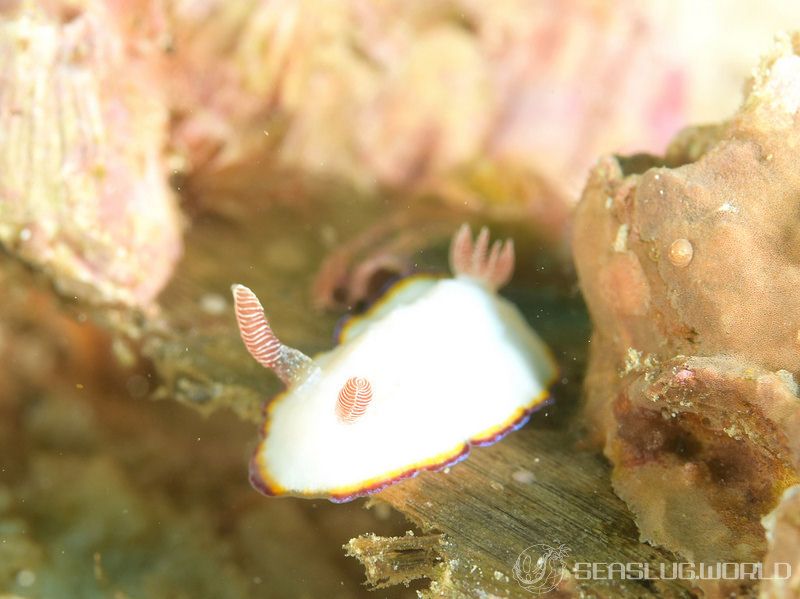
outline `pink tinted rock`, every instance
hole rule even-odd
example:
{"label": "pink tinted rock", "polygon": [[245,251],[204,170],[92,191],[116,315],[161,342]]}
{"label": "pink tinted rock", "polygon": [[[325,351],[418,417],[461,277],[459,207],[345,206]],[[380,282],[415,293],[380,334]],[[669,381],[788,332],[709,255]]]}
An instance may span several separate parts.
{"label": "pink tinted rock", "polygon": [[149,304],[168,280],[181,249],[181,224],[178,210],[167,184],[162,154],[165,141],[167,110],[146,64],[129,52],[104,3],[95,1],[79,5],[52,2],[39,5],[26,3],[0,16],[0,163],[0,241],[9,251],[48,273],[64,293],[95,301],[140,305]]}

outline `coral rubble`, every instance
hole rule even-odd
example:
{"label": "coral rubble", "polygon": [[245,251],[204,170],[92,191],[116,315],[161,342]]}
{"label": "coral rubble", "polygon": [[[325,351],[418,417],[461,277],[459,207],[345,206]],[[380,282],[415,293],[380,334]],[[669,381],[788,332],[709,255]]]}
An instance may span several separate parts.
{"label": "coral rubble", "polygon": [[694,559],[758,559],[767,548],[759,519],[775,507],[784,488],[797,482],[800,471],[800,402],[793,373],[800,371],[800,272],[798,251],[800,196],[800,35],[779,37],[775,50],[762,61],[749,83],[741,110],[725,124],[686,131],[677,137],[663,158],[643,156],[603,158],[592,171],[576,213],[573,246],[579,279],[595,326],[586,383],[587,421],[614,466],[614,487],[636,515],[642,536]]}

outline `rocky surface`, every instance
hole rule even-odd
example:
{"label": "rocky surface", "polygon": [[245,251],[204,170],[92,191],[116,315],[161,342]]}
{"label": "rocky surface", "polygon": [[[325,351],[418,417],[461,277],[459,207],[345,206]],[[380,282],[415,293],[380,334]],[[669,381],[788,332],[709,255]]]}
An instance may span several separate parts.
{"label": "rocky surface", "polygon": [[163,147],[166,141],[168,110],[149,64],[129,46],[106,3],[93,0],[82,4],[25,2],[13,3],[0,12],[0,233],[0,245],[33,266],[46,271],[64,294],[96,302],[142,306],[150,304],[169,278],[180,254],[182,227],[175,199],[167,184]]}
{"label": "rocky surface", "polygon": [[689,130],[676,138],[665,157],[605,157],[595,166],[576,212],[573,247],[579,279],[595,326],[586,385],[586,422],[614,466],[614,486],[636,515],[642,537],[693,559],[757,560],[767,548],[759,519],[773,509],[784,489],[797,481],[800,468],[797,440],[800,429],[800,405],[794,373],[800,372],[800,267],[798,261],[800,174],[796,167],[800,154],[800,36],[781,36],[774,49],[755,70],[740,111],[723,125]]}

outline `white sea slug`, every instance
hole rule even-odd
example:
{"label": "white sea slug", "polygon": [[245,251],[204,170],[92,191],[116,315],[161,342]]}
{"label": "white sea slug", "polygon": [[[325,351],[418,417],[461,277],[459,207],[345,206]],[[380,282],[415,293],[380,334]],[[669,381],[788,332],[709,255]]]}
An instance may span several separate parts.
{"label": "white sea slug", "polygon": [[489,445],[525,423],[532,411],[546,403],[557,369],[549,351],[515,307],[495,293],[513,275],[514,253],[512,241],[489,243],[488,229],[483,229],[474,243],[469,229],[465,224],[453,238],[449,257],[455,278],[409,277],[396,284],[365,314],[350,319],[342,330],[339,346],[313,359],[281,343],[274,334],[254,293],[240,284],[232,287],[240,333],[248,350],[260,364],[275,371],[288,388],[269,404],[262,439],[251,461],[250,478],[255,488],[268,495],[291,495],[345,501],[374,492],[423,470],[441,469],[466,457],[472,445]]}

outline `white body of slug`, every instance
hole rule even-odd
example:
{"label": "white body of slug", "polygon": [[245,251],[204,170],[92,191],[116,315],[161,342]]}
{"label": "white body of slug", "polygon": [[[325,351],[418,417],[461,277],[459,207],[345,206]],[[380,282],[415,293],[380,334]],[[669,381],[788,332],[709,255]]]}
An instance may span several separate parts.
{"label": "white body of slug", "polygon": [[351,319],[343,329],[338,347],[315,358],[269,406],[263,437],[251,463],[251,481],[266,495],[288,494],[345,501],[375,491],[421,470],[442,468],[466,456],[471,445],[491,443],[525,422],[531,411],[545,402],[557,370],[548,350],[514,306],[496,294],[483,278],[460,273],[455,279],[412,277],[397,284],[365,315]]}

